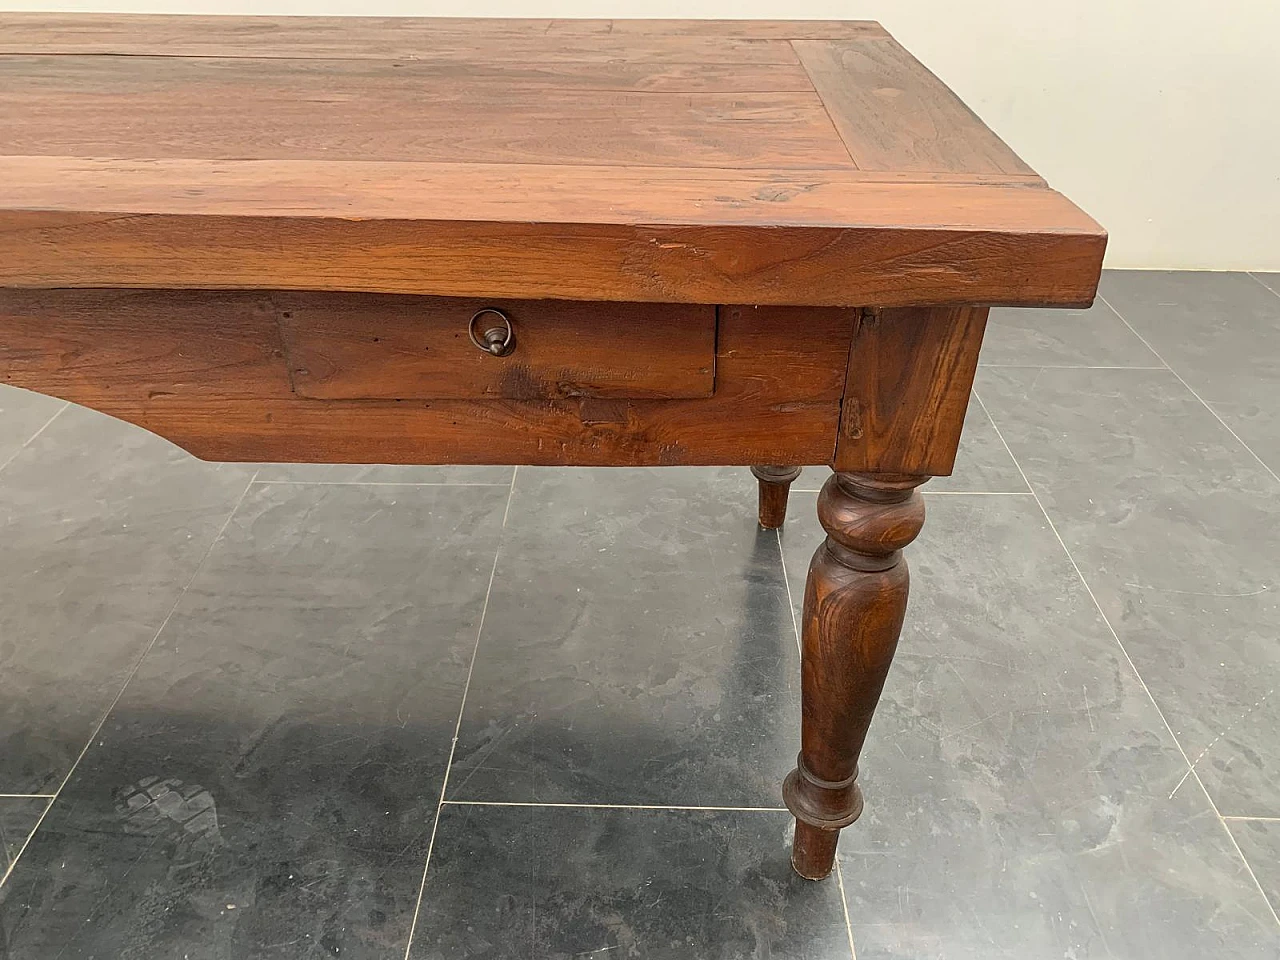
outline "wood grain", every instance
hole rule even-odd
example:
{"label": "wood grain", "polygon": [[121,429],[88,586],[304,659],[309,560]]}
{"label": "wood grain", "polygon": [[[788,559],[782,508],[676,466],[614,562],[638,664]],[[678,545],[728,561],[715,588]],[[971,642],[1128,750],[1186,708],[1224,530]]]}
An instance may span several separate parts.
{"label": "wood grain", "polygon": [[12,286],[89,286],[334,289],[447,295],[701,303],[734,302],[831,305],[937,303],[1088,304],[1095,292],[1106,234],[1052,190],[1002,184],[878,182],[822,176],[810,181],[774,176],[723,180],[641,171],[630,179],[617,168],[385,164],[84,161],[73,158],[0,158],[0,284]]}
{"label": "wood grain", "polygon": [[[693,306],[447,298],[355,294],[277,293],[272,298],[280,312],[282,337],[294,389],[299,395],[319,399],[499,399],[527,400],[584,397],[661,399],[711,396],[713,390],[717,311],[711,306]],[[471,341],[467,329],[473,315],[485,308],[501,310],[511,322],[516,344],[509,355],[498,357],[482,353]]]}
{"label": "wood grain", "polygon": [[979,120],[960,99],[895,41],[797,41],[793,44],[859,169],[873,170],[962,171],[980,173],[1028,174],[1032,170]]}
{"label": "wood grain", "polygon": [[897,474],[949,475],[952,471],[975,372],[988,313],[986,307],[949,307],[864,310],[857,324],[850,356],[848,382],[834,466],[835,470]]}
{"label": "wood grain", "polygon": [[551,33],[521,24],[510,29],[480,19],[450,23],[427,18],[204,17],[183,15],[142,18],[116,15],[100,18],[1,14],[0,19],[0,54],[35,54],[310,59],[420,60],[463,63],[501,59],[547,62],[606,62],[631,58],[652,63],[796,64],[797,58],[787,38],[758,38],[714,32],[673,33],[659,29],[618,34],[564,30]]}
{"label": "wood grain", "polygon": [[98,55],[0,54],[0,95],[15,99],[20,89],[24,98],[39,97],[49,100],[66,95],[117,105],[117,98],[167,94],[183,98],[252,94],[262,99],[267,91],[276,99],[310,98],[321,103],[342,97],[369,96],[388,102],[420,101],[425,87],[441,98],[457,99],[477,91],[491,95],[500,89],[550,93],[558,90],[684,93],[814,93],[813,85],[799,61],[789,64],[652,62],[630,59],[602,61],[552,61],[497,59],[466,63],[384,59],[283,59],[238,57],[104,56]]}
{"label": "wood grain", "polygon": [[[680,71],[702,90],[608,90],[579,81],[587,66],[603,74],[610,64],[574,64],[571,72],[550,61],[530,78],[526,60],[515,54],[495,62],[520,65],[522,70],[496,70],[492,62],[471,65],[325,60],[304,61],[151,57],[0,58],[0,115],[4,115],[4,152],[11,155],[55,155],[175,159],[281,159],[621,164],[631,163],[685,167],[732,165],[742,169],[852,168],[849,156],[812,88],[796,89],[795,68],[781,65],[781,92],[762,76],[763,89],[722,92],[707,88],[703,70],[638,59],[650,78]],[[741,82],[766,69],[758,65],[735,74]]]}
{"label": "wood grain", "polygon": [[[628,51],[637,37],[782,41],[801,38],[887,37],[881,25],[868,21],[634,20],[354,17],[265,17],[0,13],[0,53],[144,55],[159,52],[174,56],[407,59],[433,55],[443,42],[464,42],[500,53],[510,49],[504,45],[513,40],[582,38],[582,42],[606,43],[593,49],[617,54],[616,36]],[[779,63],[794,61],[779,45],[769,45]]]}
{"label": "wood grain", "polygon": [[103,290],[29,291],[0,288],[0,381],[109,411],[116,401],[152,400],[159,397],[288,399],[291,395],[274,307],[267,295],[234,292],[220,293],[195,291],[158,295],[153,291]]}
{"label": "wood grain", "polygon": [[887,229],[963,229],[1002,234],[1049,233],[1106,239],[1096,222],[1036,178],[1024,178],[1012,183],[965,174],[871,173],[848,170],[783,171],[602,165],[340,162],[297,160],[226,161],[179,159],[126,160],[57,156],[0,156],[0,210],[119,214],[152,214],[466,221],[734,226]]}
{"label": "wood grain", "polygon": [[856,314],[855,310],[738,306],[720,308],[715,395],[699,399],[633,400],[588,397],[545,400],[446,400],[442,401],[316,400],[291,395],[274,321],[262,297],[179,291],[64,290],[36,292],[0,291],[0,381],[86,405],[134,423],[210,460],[384,463],[503,463],[600,465],[737,464],[761,462],[826,463],[832,458],[844,384],[844,371]]}
{"label": "wood grain", "polygon": [[[731,36],[758,39],[812,39],[889,38],[888,34],[878,22],[861,20],[797,20],[791,21],[695,19],[613,19],[608,22],[607,32],[617,35]],[[554,33],[563,29],[578,29],[577,25],[585,22],[557,20],[552,23],[549,32]]]}

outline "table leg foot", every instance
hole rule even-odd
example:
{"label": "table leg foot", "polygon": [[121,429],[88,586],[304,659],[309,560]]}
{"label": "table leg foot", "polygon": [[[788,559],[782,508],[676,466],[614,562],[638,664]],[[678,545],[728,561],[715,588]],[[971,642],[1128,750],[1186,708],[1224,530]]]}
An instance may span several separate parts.
{"label": "table leg foot", "polygon": [[839,831],[814,826],[798,820],[796,824],[792,855],[792,865],[795,872],[803,878],[815,881],[825,879],[833,869]]}
{"label": "table leg foot", "polygon": [[785,519],[790,486],[800,474],[802,468],[795,466],[769,465],[751,466],[751,472],[759,482],[759,524],[766,529],[775,529],[781,527]]}
{"label": "table leg foot", "polygon": [[802,749],[795,769],[782,788],[786,804],[797,819],[792,863],[802,877],[821,880],[833,867],[838,831],[858,818],[864,803],[857,782],[857,762],[898,641],[907,603],[908,571],[900,551],[918,535],[924,521],[924,502],[915,488],[928,478],[917,476],[879,476],[837,473],[826,482],[818,500],[818,517],[827,535],[810,564],[804,599],[802,634]]}

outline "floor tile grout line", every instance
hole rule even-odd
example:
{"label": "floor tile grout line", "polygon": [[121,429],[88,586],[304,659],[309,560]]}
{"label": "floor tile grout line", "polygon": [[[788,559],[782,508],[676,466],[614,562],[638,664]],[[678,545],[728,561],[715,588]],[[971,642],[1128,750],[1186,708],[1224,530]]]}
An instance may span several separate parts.
{"label": "floor tile grout line", "polygon": [[1241,446],[1251,456],[1279,483],[1280,477],[1234,430],[1203,398],[1127,320],[1114,306],[1100,294],[1099,298],[1121,321],[1164,365],[1163,369],[1167,369],[1220,424]]}
{"label": "floor tile grout line", "polygon": [[840,893],[841,900],[848,938],[848,943],[852,960],[857,960],[856,949],[853,936],[850,915],[840,862],[837,856],[834,864],[838,888]]}
{"label": "floor tile grout line", "polygon": [[421,482],[411,481],[364,481],[360,480],[344,481],[299,480],[285,479],[266,479],[253,481],[259,485],[323,485],[346,486],[419,486],[427,487],[444,486],[461,486],[496,487],[509,486],[509,483],[486,482],[446,481],[425,481]]}
{"label": "floor tile grout line", "polygon": [[0,890],[4,887],[13,873],[24,852],[55,802],[56,797],[47,797],[44,807],[34,826],[30,830],[23,842],[4,870],[0,875]]}
{"label": "floor tile grout line", "polygon": [[[446,792],[457,745],[467,697],[475,666],[502,546],[502,537],[500,531],[484,600],[477,625],[475,641],[460,701],[459,709],[433,822],[414,910],[406,942],[404,960],[409,960],[415,936],[435,841],[443,808],[446,804]],[[505,529],[515,489],[515,483],[518,472],[518,465],[512,471],[507,502],[504,511],[501,529]]]}
{"label": "floor tile grout line", "polygon": [[1027,477],[1016,460],[996,425],[993,417],[988,409],[977,395],[976,385],[970,384],[970,397],[978,401],[978,406],[987,422],[1000,440],[1012,462],[1019,471],[1020,478],[1023,480],[1024,488],[1021,493],[1034,495],[1034,491]]}
{"label": "floor tile grout line", "polygon": [[211,541],[154,634],[151,640],[137,658],[113,700],[100,717],[87,741],[54,793],[48,804],[4,874],[0,879],[0,887],[4,884],[15,869],[25,850],[38,831],[48,813],[73,775],[122,697],[146,657],[151,651],[209,558],[218,542],[224,534],[252,488],[257,475],[255,471],[215,536]]}
{"label": "floor tile grout line", "polygon": [[1273,822],[1280,822],[1280,816],[1259,816],[1237,815],[1220,815],[1224,821],[1250,821]]}
{"label": "floor tile grout line", "polygon": [[1197,773],[1193,769],[1192,774],[1226,833],[1232,845],[1271,913],[1277,924],[1280,925],[1280,914],[1258,879],[1252,867],[1230,828],[1226,818],[1222,815],[1212,797]]}
{"label": "floor tile grout line", "polygon": [[1257,283],[1277,297],[1280,298],[1280,292],[1274,289],[1263,281],[1252,271],[1245,271],[1247,275],[1254,279]]}
{"label": "floor tile grout line", "polygon": [[61,406],[24,442],[0,465],[0,471],[4,470],[52,424],[71,404],[64,401]]}
{"label": "floor tile grout line", "polygon": [[1200,752],[1191,763],[1191,767],[1170,793],[1170,799],[1175,794],[1191,773],[1211,750],[1219,742],[1236,726],[1250,717],[1276,690],[1272,688],[1241,715],[1224,727]]}
{"label": "floor tile grout line", "polygon": [[512,500],[514,496],[515,483],[518,472],[518,465],[513,468],[511,479],[509,483],[509,494],[507,503],[503,513],[502,529],[506,527]]}
{"label": "floor tile grout line", "polygon": [[786,589],[789,609],[798,652],[802,658],[803,652],[799,623],[795,610],[794,599],[788,574],[782,540],[782,527],[778,527],[775,531],[779,549],[779,555],[783,578]]}
{"label": "floor tile grout line", "polygon": [[659,804],[622,804],[524,801],[446,800],[442,804],[446,806],[471,806],[517,808],[582,809],[602,809],[670,811],[749,812],[754,813],[789,813],[786,807],[699,805]]}
{"label": "floor tile grout line", "polygon": [[[990,418],[999,438],[1035,496],[1037,505],[1098,612],[1166,728],[1188,768],[1188,773],[1200,788],[1258,891],[1276,923],[1280,926],[1280,916],[1262,886],[1222,815],[1168,721],[1164,713],[1135,664],[1074,558],[1035,489],[1029,480],[979,394],[975,391],[974,395]],[[1179,786],[1186,780],[1185,775]]]}
{"label": "floor tile grout line", "polygon": [[53,794],[33,794],[11,793],[0,793],[0,799],[52,799],[57,795]]}

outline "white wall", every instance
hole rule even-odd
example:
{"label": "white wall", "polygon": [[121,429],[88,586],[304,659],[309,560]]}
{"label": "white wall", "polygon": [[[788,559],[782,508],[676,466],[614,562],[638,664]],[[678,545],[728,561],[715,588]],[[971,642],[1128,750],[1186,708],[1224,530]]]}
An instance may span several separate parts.
{"label": "white wall", "polygon": [[819,0],[421,0],[0,0],[0,9],[218,13],[654,17],[877,18],[958,93],[1039,172],[1098,219],[1111,232],[1110,266],[1280,270],[1280,0],[1057,0],[881,0],[877,2]]}

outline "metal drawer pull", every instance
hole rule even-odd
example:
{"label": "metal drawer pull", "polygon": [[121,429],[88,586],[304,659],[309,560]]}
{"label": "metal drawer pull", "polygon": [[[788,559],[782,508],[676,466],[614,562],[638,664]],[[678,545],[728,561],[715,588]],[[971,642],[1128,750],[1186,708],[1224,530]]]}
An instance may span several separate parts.
{"label": "metal drawer pull", "polygon": [[[506,314],[495,308],[484,308],[475,313],[468,324],[468,335],[475,346],[485,352],[498,357],[506,356],[514,350],[515,343],[513,326]],[[489,314],[488,322],[492,325],[486,327],[481,335],[477,336],[477,324],[481,322]],[[500,324],[494,322],[500,320]]]}

